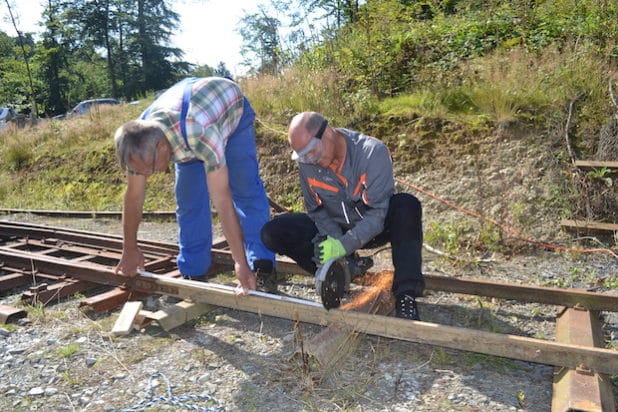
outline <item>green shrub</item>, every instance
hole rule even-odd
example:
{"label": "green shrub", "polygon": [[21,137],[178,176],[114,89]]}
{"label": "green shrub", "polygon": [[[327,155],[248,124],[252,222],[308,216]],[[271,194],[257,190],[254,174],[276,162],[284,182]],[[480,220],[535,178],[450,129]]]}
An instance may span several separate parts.
{"label": "green shrub", "polygon": [[26,167],[29,164],[33,157],[33,155],[30,147],[26,145],[18,144],[10,144],[7,148],[5,152],[5,158],[8,169],[12,171],[19,171]]}

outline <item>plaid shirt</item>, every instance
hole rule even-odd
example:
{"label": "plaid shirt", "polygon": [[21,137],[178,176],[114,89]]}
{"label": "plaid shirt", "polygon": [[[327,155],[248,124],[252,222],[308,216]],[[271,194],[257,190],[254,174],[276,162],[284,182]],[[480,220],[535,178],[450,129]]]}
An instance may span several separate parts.
{"label": "plaid shirt", "polygon": [[182,163],[197,159],[203,161],[208,172],[226,165],[225,148],[229,137],[236,129],[243,113],[243,93],[237,84],[225,78],[213,77],[198,79],[192,86],[192,93],[186,119],[186,133],[190,148],[186,145],[181,133],[180,122],[183,95],[185,84],[181,83],[173,86],[160,96],[150,107],[145,119],[159,123],[173,149],[173,162]]}

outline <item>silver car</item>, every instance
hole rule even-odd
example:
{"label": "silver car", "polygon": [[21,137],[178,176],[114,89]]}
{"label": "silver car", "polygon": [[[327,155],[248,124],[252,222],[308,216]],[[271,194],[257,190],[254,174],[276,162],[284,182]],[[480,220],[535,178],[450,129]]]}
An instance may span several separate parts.
{"label": "silver car", "polygon": [[6,128],[7,123],[13,119],[16,118],[17,114],[12,108],[4,107],[0,107],[0,130]]}
{"label": "silver car", "polygon": [[109,98],[101,98],[97,99],[86,100],[81,102],[74,107],[68,114],[72,116],[82,115],[90,112],[94,107],[102,105],[117,105],[121,103],[117,99]]}

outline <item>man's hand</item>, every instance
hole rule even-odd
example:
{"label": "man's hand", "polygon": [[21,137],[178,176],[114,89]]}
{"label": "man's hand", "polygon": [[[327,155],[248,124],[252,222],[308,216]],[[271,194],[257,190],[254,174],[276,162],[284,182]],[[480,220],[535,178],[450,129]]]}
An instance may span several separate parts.
{"label": "man's hand", "polygon": [[318,246],[319,253],[316,257],[318,258],[320,264],[323,264],[329,260],[335,258],[339,258],[345,256],[346,252],[342,242],[328,235],[327,238],[319,243]]}
{"label": "man's hand", "polygon": [[123,250],[123,252],[120,260],[114,271],[116,274],[120,273],[126,276],[132,277],[136,275],[138,269],[144,269],[144,257],[142,251],[138,248],[131,250]]}
{"label": "man's hand", "polygon": [[256,290],[257,284],[256,276],[250,269],[247,265],[235,264],[235,271],[239,284],[236,293],[240,295],[247,295],[249,290]]}

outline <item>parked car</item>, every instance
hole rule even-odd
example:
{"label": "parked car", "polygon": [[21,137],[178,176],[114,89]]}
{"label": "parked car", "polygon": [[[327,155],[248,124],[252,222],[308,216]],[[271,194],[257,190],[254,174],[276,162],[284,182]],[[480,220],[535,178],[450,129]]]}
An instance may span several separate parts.
{"label": "parked car", "polygon": [[2,130],[6,128],[8,122],[16,118],[17,117],[17,113],[11,108],[5,107],[0,107],[0,130]]}
{"label": "parked car", "polygon": [[7,122],[14,118],[17,114],[16,113],[12,108],[4,107],[0,107],[0,121],[4,121]]}
{"label": "parked car", "polygon": [[76,116],[85,114],[90,112],[94,107],[102,105],[117,105],[121,103],[117,99],[109,98],[101,98],[97,99],[86,100],[79,103],[67,114],[71,116]]}

